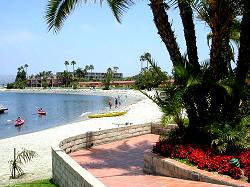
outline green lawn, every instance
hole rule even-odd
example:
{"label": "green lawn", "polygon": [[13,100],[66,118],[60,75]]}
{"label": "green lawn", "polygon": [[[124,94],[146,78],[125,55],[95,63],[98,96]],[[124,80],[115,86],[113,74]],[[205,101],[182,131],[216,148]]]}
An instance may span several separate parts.
{"label": "green lawn", "polygon": [[44,179],[46,180],[41,180],[35,181],[28,183],[22,183],[14,185],[9,185],[5,187],[59,187],[53,183],[52,179]]}

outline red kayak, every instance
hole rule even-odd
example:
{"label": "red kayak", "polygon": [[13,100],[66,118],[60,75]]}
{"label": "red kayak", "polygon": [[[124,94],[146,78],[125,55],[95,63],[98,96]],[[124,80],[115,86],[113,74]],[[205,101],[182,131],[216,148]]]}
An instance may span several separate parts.
{"label": "red kayak", "polygon": [[24,124],[24,119],[17,119],[15,122],[15,126],[20,126]]}
{"label": "red kayak", "polygon": [[40,115],[46,115],[46,112],[44,111],[39,111],[39,109],[37,113]]}

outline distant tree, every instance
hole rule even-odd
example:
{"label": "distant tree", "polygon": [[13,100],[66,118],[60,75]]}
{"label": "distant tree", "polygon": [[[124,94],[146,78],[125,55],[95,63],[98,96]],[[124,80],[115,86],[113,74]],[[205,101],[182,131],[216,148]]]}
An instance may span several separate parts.
{"label": "distant tree", "polygon": [[66,68],[67,72],[68,71],[68,67],[69,63],[68,61],[65,61],[64,64]]}
{"label": "distant tree", "polygon": [[18,81],[26,81],[26,73],[23,66],[19,67],[18,68],[18,69],[16,77],[15,82]]}
{"label": "distant tree", "polygon": [[94,70],[94,66],[93,65],[89,65],[89,69],[92,73],[92,70]]}
{"label": "distant tree", "polygon": [[86,70],[87,73],[90,69],[90,66],[88,65],[86,65],[84,69]]}
{"label": "distant tree", "polygon": [[[145,70],[139,74],[136,78],[135,84],[137,88],[142,89],[146,89],[150,91],[152,88],[156,88],[161,84],[162,80],[162,78],[161,78],[153,67],[149,67],[151,68]],[[159,69],[157,70],[160,71],[160,69],[159,67],[155,67]]]}
{"label": "distant tree", "polygon": [[81,79],[85,77],[86,71],[85,71],[82,69],[78,67],[75,72],[76,77],[80,80]]}
{"label": "distant tree", "polygon": [[71,61],[71,65],[73,66],[73,74],[74,72],[74,65],[77,63],[74,61],[75,60]]}
{"label": "distant tree", "polygon": [[113,77],[113,72],[111,68],[108,68],[105,74],[103,81],[102,81],[104,85],[104,90],[109,90],[110,89],[110,85]]}
{"label": "distant tree", "polygon": [[72,73],[71,75],[68,71],[64,71],[62,74],[63,85],[64,83],[65,87],[68,87],[69,86],[72,79]]}
{"label": "distant tree", "polygon": [[151,58],[151,54],[147,52],[145,53],[144,54],[140,56],[141,66],[141,71],[143,71],[143,64],[142,66],[143,62],[145,62],[147,63],[147,70],[149,67],[148,68],[149,61]]}
{"label": "distant tree", "polygon": [[27,72],[28,64],[25,64],[24,66],[26,74],[27,77]]}

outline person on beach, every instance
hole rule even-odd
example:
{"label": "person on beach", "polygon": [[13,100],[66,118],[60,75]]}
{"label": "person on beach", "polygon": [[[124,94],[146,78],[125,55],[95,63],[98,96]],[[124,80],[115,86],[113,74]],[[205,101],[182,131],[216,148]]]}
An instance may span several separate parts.
{"label": "person on beach", "polygon": [[108,102],[110,109],[112,108],[112,100],[110,98]]}
{"label": "person on beach", "polygon": [[119,95],[118,97],[118,103],[120,107],[121,105],[121,99]]}
{"label": "person on beach", "polygon": [[118,106],[118,100],[119,99],[115,98],[115,108],[119,107]]}

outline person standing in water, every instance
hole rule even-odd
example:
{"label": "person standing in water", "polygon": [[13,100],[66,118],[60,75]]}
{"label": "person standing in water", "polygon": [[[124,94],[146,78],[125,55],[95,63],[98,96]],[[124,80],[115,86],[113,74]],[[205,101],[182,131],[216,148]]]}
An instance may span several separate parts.
{"label": "person standing in water", "polygon": [[108,102],[110,109],[112,108],[112,100],[110,98]]}
{"label": "person standing in water", "polygon": [[119,107],[118,106],[118,100],[119,99],[115,98],[115,108]]}

